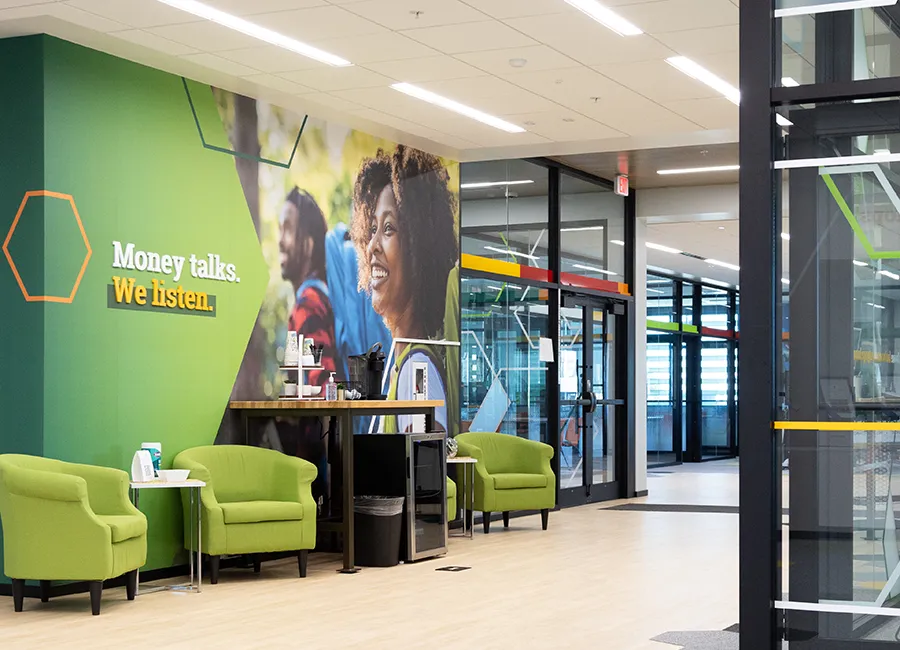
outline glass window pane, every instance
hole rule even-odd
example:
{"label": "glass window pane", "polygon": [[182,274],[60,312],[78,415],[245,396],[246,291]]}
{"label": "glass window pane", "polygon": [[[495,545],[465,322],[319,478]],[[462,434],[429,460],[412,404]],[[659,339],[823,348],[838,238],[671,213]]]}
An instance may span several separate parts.
{"label": "glass window pane", "polygon": [[592,279],[619,282],[625,282],[624,199],[616,195],[610,189],[562,173],[560,179],[560,208],[561,230],[560,236],[561,258],[561,272],[587,277]]}
{"label": "glass window pane", "polygon": [[701,326],[722,330],[729,330],[730,313],[730,293],[724,290],[706,286],[702,286],[702,303]]}
{"label": "glass window pane", "polygon": [[652,321],[661,322],[676,322],[676,302],[675,297],[676,285],[673,279],[647,274],[647,318]]}
{"label": "glass window pane", "polygon": [[463,253],[544,269],[548,268],[548,169],[520,160],[461,163],[461,233]]}

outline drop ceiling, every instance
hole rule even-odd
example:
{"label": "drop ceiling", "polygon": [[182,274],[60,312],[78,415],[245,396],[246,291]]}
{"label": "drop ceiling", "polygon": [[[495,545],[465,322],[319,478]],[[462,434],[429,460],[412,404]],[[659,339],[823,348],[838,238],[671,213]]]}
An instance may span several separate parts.
{"label": "drop ceiling", "polygon": [[[605,4],[646,32],[641,36],[621,37],[560,0],[204,0],[209,4],[352,61],[353,67],[335,69],[203,20],[153,0],[0,0],[0,36],[45,32],[107,52],[359,128],[463,160],[473,160],[686,146],[707,146],[737,141],[738,108],[708,87],[680,73],[664,61],[672,55],[688,56],[734,85],[738,83],[738,0],[605,0]],[[391,90],[390,84],[403,81],[415,84],[526,128],[526,132],[510,135]]]}

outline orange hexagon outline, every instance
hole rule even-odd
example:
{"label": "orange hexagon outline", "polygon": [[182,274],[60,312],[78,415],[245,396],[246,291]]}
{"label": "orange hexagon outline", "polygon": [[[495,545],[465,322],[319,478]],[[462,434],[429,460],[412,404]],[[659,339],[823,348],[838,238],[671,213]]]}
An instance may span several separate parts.
{"label": "orange hexagon outline", "polygon": [[[49,302],[71,304],[77,292],[89,261],[92,255],[92,249],[81,220],[74,199],[71,195],[46,190],[26,191],[10,229],[2,246],[3,251],[23,295],[27,302]],[[34,197],[46,197],[67,200],[70,204],[87,250],[84,260],[69,297],[51,296],[31,296],[26,288],[8,248],[10,242],[28,200]]]}

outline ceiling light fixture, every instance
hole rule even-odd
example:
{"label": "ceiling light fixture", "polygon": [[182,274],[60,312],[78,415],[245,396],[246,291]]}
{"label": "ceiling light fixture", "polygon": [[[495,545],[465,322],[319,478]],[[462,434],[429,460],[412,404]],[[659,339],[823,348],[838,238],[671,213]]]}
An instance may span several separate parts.
{"label": "ceiling light fixture", "polygon": [[279,33],[267,28],[193,0],[157,0],[162,3],[265,42],[335,67],[344,67],[354,65],[349,61]]}
{"label": "ceiling light fixture", "polygon": [[797,87],[801,84],[793,78],[788,76],[781,78],[781,83],[783,87]]}
{"label": "ceiling light fixture", "polygon": [[683,174],[706,173],[733,171],[738,171],[741,167],[738,165],[724,165],[720,166],[701,167],[693,168],[671,169],[658,170],[657,175],[674,175]]}
{"label": "ceiling light fixture", "polygon": [[502,249],[497,247],[491,246],[484,246],[484,249],[494,252],[506,255],[510,255],[516,257],[521,257],[532,260],[538,260],[539,258],[535,256],[528,254],[510,250],[511,249]]}
{"label": "ceiling light fixture", "polygon": [[882,305],[869,302],[868,301],[867,305],[878,309],[884,309],[886,308]]}
{"label": "ceiling light fixture", "polygon": [[624,241],[615,239],[617,240],[610,240],[610,244],[611,243],[618,246],[625,246],[625,245]]}
{"label": "ceiling light fixture", "polygon": [[896,5],[899,0],[846,0],[843,2],[824,2],[817,4],[784,8],[775,10],[774,14],[776,18],[782,18],[786,17],[843,11],[855,9],[889,6]]}
{"label": "ceiling light fixture", "polygon": [[900,279],[900,275],[897,274],[890,271],[885,270],[881,270],[876,273],[876,275],[884,276],[896,281]]}
{"label": "ceiling light fixture", "polygon": [[781,281],[784,285],[789,285],[790,283],[790,281],[788,279],[784,278],[782,278]]}
{"label": "ceiling light fixture", "polygon": [[775,117],[776,119],[776,124],[783,127],[787,127],[795,125],[789,119],[780,114],[776,113]]}
{"label": "ceiling light fixture", "polygon": [[651,249],[669,253],[674,254],[681,254],[682,251],[674,248],[650,242],[646,242],[646,247]]}
{"label": "ceiling light fixture", "polygon": [[870,163],[881,163],[896,162],[900,161],[900,154],[892,153],[876,153],[869,155],[839,156],[833,157],[798,159],[781,160],[775,161],[773,165],[775,169],[797,169],[802,168],[851,165]]}
{"label": "ceiling light fixture", "polygon": [[711,258],[709,258],[704,261],[711,265],[736,271],[740,271],[740,266],[718,260]]}
{"label": "ceiling light fixture", "polygon": [[567,3],[576,8],[603,25],[622,36],[634,36],[644,34],[641,29],[623,18],[614,12],[594,0],[566,0]]}
{"label": "ceiling light fixture", "polygon": [[725,97],[735,104],[740,104],[740,90],[692,60],[686,57],[680,56],[666,58],[666,62],[687,75],[701,82],[725,96]]}
{"label": "ceiling light fixture", "polygon": [[789,241],[790,239],[791,238],[789,233],[783,233],[785,232],[781,233],[781,238],[786,241]]}
{"label": "ceiling light fixture", "polygon": [[853,260],[853,264],[857,266],[863,267],[867,267],[869,265],[865,262],[857,260]]}
{"label": "ceiling light fixture", "polygon": [[604,226],[590,226],[586,227],[579,227],[561,228],[561,232],[570,232],[591,231],[604,230]]}
{"label": "ceiling light fixture", "polygon": [[462,183],[460,186],[461,189],[476,189],[503,186],[530,184],[535,182],[532,180],[514,180],[512,181],[502,181],[482,182]]}
{"label": "ceiling light fixture", "polygon": [[471,107],[408,83],[396,83],[391,85],[393,89],[415,98],[432,104],[470,118],[492,127],[510,133],[523,133],[526,129]]}
{"label": "ceiling light fixture", "polygon": [[599,268],[591,266],[579,264],[573,264],[573,267],[586,271],[599,273],[604,274],[610,276],[616,276],[619,274],[614,272]]}

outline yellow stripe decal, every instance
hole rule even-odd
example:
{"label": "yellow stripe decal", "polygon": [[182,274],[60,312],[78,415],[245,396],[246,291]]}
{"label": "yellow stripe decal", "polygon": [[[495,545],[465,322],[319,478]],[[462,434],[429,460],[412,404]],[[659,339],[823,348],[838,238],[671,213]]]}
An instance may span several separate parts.
{"label": "yellow stripe decal", "polygon": [[520,274],[519,265],[517,264],[464,253],[461,256],[461,263],[463,268],[483,272],[509,276],[519,278]]}
{"label": "yellow stripe decal", "polygon": [[773,423],[773,429],[780,430],[811,431],[896,431],[900,432],[900,423],[870,422],[813,422],[791,421],[777,421]]}

